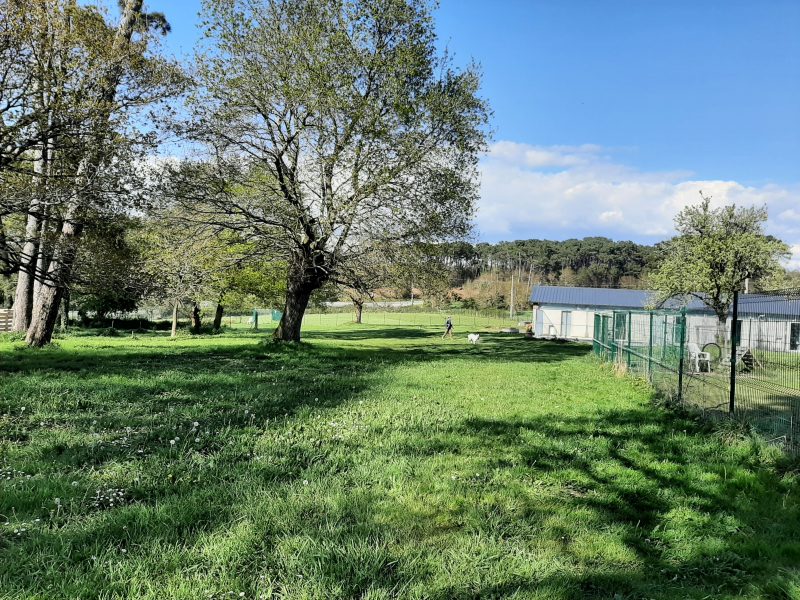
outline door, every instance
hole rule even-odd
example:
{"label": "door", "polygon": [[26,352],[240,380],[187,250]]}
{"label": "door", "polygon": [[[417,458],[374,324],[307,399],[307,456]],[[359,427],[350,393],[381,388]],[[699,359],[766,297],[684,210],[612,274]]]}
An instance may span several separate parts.
{"label": "door", "polygon": [[542,336],[543,334],[544,316],[544,312],[542,308],[537,308],[536,312],[535,325],[535,336]]}
{"label": "door", "polygon": [[795,351],[800,350],[800,323],[790,323],[789,350]]}
{"label": "door", "polygon": [[571,319],[572,315],[571,311],[561,311],[561,320],[560,337],[569,337],[571,329]]}

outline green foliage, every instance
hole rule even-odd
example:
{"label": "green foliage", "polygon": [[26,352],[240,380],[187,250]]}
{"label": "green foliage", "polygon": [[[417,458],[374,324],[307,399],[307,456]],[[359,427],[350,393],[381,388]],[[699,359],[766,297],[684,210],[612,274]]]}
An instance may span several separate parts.
{"label": "green foliage", "polygon": [[742,290],[746,279],[759,280],[768,278],[783,271],[780,263],[789,250],[786,244],[764,233],[763,226],[767,219],[767,208],[726,206],[717,209],[711,208],[710,197],[703,197],[700,204],[684,208],[675,219],[678,235],[664,245],[665,256],[657,272],[652,275],[649,282],[659,293],[659,302],[678,296],[693,296],[701,300],[715,312],[720,320],[725,320],[734,292]]}
{"label": "green foliage", "polygon": [[135,310],[146,295],[152,293],[155,282],[142,267],[143,248],[137,244],[139,224],[136,220],[120,216],[113,221],[95,223],[88,231],[81,245],[70,290],[70,308],[84,314],[93,312],[99,319],[111,312],[126,312]]}
{"label": "green foliage", "polygon": [[480,77],[474,64],[460,71],[436,46],[432,4],[421,0],[362,1],[354,0],[230,0],[203,2],[208,48],[197,55],[198,90],[190,96],[191,129],[209,150],[207,163],[186,163],[174,172],[173,193],[215,227],[231,230],[288,265],[284,318],[275,334],[282,340],[299,340],[301,316],[310,294],[330,281],[364,292],[365,258],[381,252],[389,245],[460,239],[469,232],[477,194],[477,161],[486,144],[489,107],[479,96]]}
{"label": "green foliage", "polygon": [[8,598],[91,599],[101,593],[110,598],[325,598],[532,598],[567,600],[622,598],[793,598],[800,589],[800,479],[768,453],[754,455],[751,440],[713,436],[696,421],[652,407],[647,387],[616,376],[587,358],[584,346],[534,341],[482,332],[481,345],[439,340],[440,328],[358,326],[309,328],[305,343],[287,346],[262,343],[258,334],[130,338],[66,337],[60,349],[14,351],[12,342],[0,342],[0,515],[0,595]]}
{"label": "green foliage", "polygon": [[654,265],[658,258],[657,248],[628,241],[616,242],[603,236],[561,241],[533,239],[506,242],[473,244],[462,242],[441,245],[441,253],[446,259],[447,265],[455,270],[455,277],[461,281],[478,278],[483,274],[494,271],[510,275],[511,271],[518,272],[525,281],[529,276],[534,282],[553,283],[595,287],[640,286],[644,276]]}
{"label": "green foliage", "polygon": [[228,309],[240,310],[251,308],[255,306],[268,307],[276,307],[281,305],[285,296],[287,267],[285,262],[250,259],[241,261],[229,269],[219,274],[219,279],[216,285],[221,303]]}

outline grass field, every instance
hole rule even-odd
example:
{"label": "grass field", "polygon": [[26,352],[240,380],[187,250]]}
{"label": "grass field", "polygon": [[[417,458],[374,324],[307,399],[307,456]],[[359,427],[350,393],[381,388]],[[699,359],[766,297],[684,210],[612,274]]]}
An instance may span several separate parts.
{"label": "grass field", "polygon": [[[422,310],[405,312],[398,310],[389,311],[372,309],[368,307],[362,313],[362,321],[364,325],[394,326],[404,326],[428,328],[439,328],[443,331],[445,321],[449,315],[457,329],[474,331],[495,328],[519,327],[520,322],[531,321],[531,311],[519,312],[512,318],[506,310],[478,311],[459,309],[436,312]],[[354,317],[352,309],[316,313],[306,313],[303,321],[304,327],[317,328],[333,328],[352,323]],[[252,329],[252,323],[249,316],[231,316],[222,320],[229,327],[235,329]],[[260,314],[259,325],[262,329],[274,328],[276,324],[271,321],[270,314]]]}
{"label": "grass field", "polygon": [[566,599],[800,598],[800,475],[773,450],[731,430],[724,434],[653,406],[647,386],[615,375],[589,355],[589,347],[486,333],[477,347],[466,344],[463,327],[455,340],[441,340],[439,327],[311,324],[304,344],[281,346],[261,342],[267,336],[243,332],[173,339],[158,335],[111,337],[76,335],[57,341],[59,347],[33,351],[0,341],[0,598],[149,598],[153,599],[298,598],[521,598]]}

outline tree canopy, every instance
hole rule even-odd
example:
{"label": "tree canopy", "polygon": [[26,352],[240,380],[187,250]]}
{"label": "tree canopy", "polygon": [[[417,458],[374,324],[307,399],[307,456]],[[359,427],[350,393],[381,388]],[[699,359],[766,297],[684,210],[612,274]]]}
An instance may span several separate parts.
{"label": "tree canopy", "polygon": [[205,26],[211,49],[198,57],[198,88],[190,103],[193,118],[186,129],[209,149],[210,165],[184,165],[182,173],[189,184],[175,190],[175,195],[189,200],[199,220],[233,230],[285,259],[288,265],[285,311],[274,337],[283,340],[299,340],[301,319],[312,292],[329,282],[348,284],[347,274],[361,270],[352,266],[373,251],[396,245],[457,239],[469,232],[477,189],[476,159],[485,146],[488,106],[478,97],[479,75],[474,66],[459,72],[436,49],[430,4],[421,0],[227,0],[204,2]]}
{"label": "tree canopy", "polygon": [[650,283],[659,293],[658,299],[660,303],[677,296],[691,296],[700,300],[713,310],[721,322],[725,321],[735,292],[742,290],[746,280],[765,279],[783,271],[781,261],[788,253],[788,246],[781,241],[765,234],[763,227],[767,219],[766,207],[739,207],[732,205],[712,209],[710,197],[704,196],[699,204],[686,207],[677,216],[674,222],[679,235],[665,243],[664,261],[650,279]]}

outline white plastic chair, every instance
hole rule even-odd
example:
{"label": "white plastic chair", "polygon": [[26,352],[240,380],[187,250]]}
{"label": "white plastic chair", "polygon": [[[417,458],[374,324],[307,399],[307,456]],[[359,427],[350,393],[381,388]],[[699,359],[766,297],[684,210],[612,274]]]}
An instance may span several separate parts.
{"label": "white plastic chair", "polygon": [[[699,347],[696,343],[688,343],[689,361],[693,364],[694,368],[693,372],[697,373],[704,372],[711,372],[711,357],[710,353],[701,351]],[[703,363],[705,363],[706,367],[705,371],[700,368]]]}

